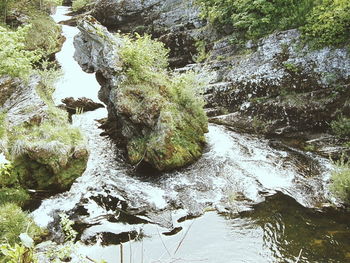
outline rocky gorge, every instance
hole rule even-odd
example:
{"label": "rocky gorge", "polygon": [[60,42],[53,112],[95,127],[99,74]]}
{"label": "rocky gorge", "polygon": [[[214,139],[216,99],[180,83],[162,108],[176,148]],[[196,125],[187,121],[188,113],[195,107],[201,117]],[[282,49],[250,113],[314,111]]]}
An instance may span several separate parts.
{"label": "rocky gorge", "polygon": [[[327,48],[315,50],[303,45],[300,32],[296,29],[274,33],[260,40],[237,44],[232,38],[232,30],[230,26],[218,30],[201,18],[198,5],[191,1],[172,0],[164,1],[120,1],[102,0],[90,5],[89,15],[77,22],[80,34],[75,27],[62,26],[67,40],[57,58],[64,71],[65,83],[58,82],[53,96],[56,105],[65,102],[74,128],[79,127],[86,138],[86,146],[76,143],[61,145],[69,157],[43,163],[58,174],[73,159],[82,159],[86,164],[67,185],[77,178],[69,190],[42,201],[31,214],[37,224],[48,229],[50,240],[39,245],[37,249],[41,262],[52,262],[46,251],[56,247],[56,254],[63,249],[66,231],[62,223],[62,213],[68,216],[77,235],[76,252],[64,259],[73,262],[88,262],[98,259],[114,262],[125,256],[138,260],[167,262],[199,260],[209,262],[243,262],[241,250],[247,262],[346,262],[349,258],[349,213],[329,190],[332,165],[327,158],[331,154],[333,158],[347,153],[346,139],[332,135],[331,122],[348,115],[349,56],[346,48]],[[155,100],[140,110],[132,100],[130,110],[121,101],[125,72],[119,49],[125,41],[120,33],[113,34],[109,31],[147,33],[163,42],[170,50],[169,66],[176,72],[194,71],[207,77],[209,82],[202,91],[209,120],[208,132],[202,123],[198,133],[201,154],[193,154],[185,167],[170,171],[160,172],[153,169],[166,170],[142,149],[143,156],[125,159],[125,141],[132,141],[132,136],[147,135],[157,127],[167,128],[170,113],[165,110],[163,126],[157,106],[162,101],[153,93]],[[25,117],[28,123],[41,126],[53,105],[42,100],[34,88],[40,79],[32,79],[30,84],[4,99],[8,120],[12,123]],[[63,15],[69,9],[59,7],[56,21],[71,19]],[[95,76],[80,71],[78,65],[73,65],[73,35],[75,48],[74,57],[85,72],[96,72]],[[10,87],[9,79],[3,78],[1,87]],[[128,91],[145,102],[145,95]],[[97,100],[96,94],[106,106],[105,110]],[[34,111],[25,110],[30,106],[36,106]],[[145,160],[152,168],[140,163]],[[79,110],[91,108],[91,112]],[[131,250],[126,251],[126,242]],[[37,150],[41,147],[30,145]],[[51,145],[46,141],[43,146]],[[182,108],[175,115],[182,113]]]}

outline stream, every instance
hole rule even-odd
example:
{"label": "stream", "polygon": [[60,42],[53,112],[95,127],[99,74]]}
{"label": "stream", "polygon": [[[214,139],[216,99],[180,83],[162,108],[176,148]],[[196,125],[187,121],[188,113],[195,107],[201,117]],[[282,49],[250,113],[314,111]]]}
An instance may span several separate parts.
{"label": "stream", "polygon": [[[107,110],[103,108],[73,116],[73,124],[81,129],[86,137],[90,155],[86,170],[82,176],[75,181],[70,190],[42,201],[41,206],[32,213],[37,224],[48,228],[53,234],[52,238],[58,240],[60,235],[57,225],[60,213],[66,213],[75,223],[74,228],[79,232],[78,253],[97,260],[105,259],[108,263],[120,262],[120,251],[124,253],[124,262],[298,262],[350,262],[350,213],[332,208],[330,204],[336,201],[328,190],[332,164],[328,160],[309,153],[288,147],[277,141],[237,133],[223,126],[210,124],[205,153],[197,162],[179,171],[157,174],[145,167],[137,170],[125,163],[119,150],[107,137],[100,136],[102,131],[97,120],[107,117]],[[73,58],[74,51],[73,38],[78,32],[78,28],[62,25],[63,32],[67,40],[56,57],[64,74],[57,84],[54,99],[57,104],[65,97],[87,97],[97,102],[99,86],[94,75],[83,72]],[[59,7],[53,17],[56,22],[69,19],[69,7]]]}

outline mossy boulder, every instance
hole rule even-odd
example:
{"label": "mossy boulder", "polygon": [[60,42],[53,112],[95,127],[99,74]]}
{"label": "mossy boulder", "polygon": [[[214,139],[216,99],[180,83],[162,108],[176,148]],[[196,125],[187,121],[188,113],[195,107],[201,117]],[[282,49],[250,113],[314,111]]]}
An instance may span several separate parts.
{"label": "mossy boulder", "polygon": [[26,188],[34,189],[60,191],[68,189],[75,179],[81,175],[85,170],[88,157],[88,152],[85,140],[78,128],[73,127],[69,124],[67,112],[55,107],[52,102],[47,97],[49,96],[44,85],[39,76],[30,79],[29,84],[21,83],[14,87],[12,93],[0,109],[2,113],[0,116],[0,149],[12,163],[12,167],[9,178],[1,178],[0,188],[13,188],[17,189]]}
{"label": "mossy boulder", "polygon": [[[142,37],[137,34],[134,38],[117,34],[112,35],[92,17],[88,16],[79,23],[78,27],[81,32],[75,39],[76,52],[75,57],[84,70],[90,72],[98,72],[99,83],[103,84],[100,93],[100,98],[108,105],[109,119],[113,131],[111,135],[116,138],[125,147],[129,161],[133,164],[145,162],[161,171],[174,169],[190,164],[201,156],[205,143],[205,134],[207,130],[207,118],[203,109],[203,100],[201,94],[201,88],[206,84],[195,72],[179,73],[170,73],[167,69],[168,51],[162,43],[152,40],[147,36]],[[100,54],[97,58],[95,54]]]}

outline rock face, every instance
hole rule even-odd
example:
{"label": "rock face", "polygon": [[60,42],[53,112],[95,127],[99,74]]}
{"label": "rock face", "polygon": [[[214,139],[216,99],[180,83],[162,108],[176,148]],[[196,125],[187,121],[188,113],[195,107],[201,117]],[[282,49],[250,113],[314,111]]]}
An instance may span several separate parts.
{"label": "rock face", "polygon": [[[207,91],[208,107],[224,107],[230,112],[237,112],[221,119],[225,119],[232,124],[265,133],[282,134],[294,132],[318,130],[326,130],[330,122],[335,119],[341,113],[345,115],[349,114],[350,57],[345,49],[331,49],[327,48],[315,51],[309,50],[307,46],[303,47],[300,41],[300,33],[296,30],[291,30],[271,35],[261,40],[253,47],[246,49],[247,55],[237,55],[237,51],[225,40],[219,41],[212,49],[210,66],[217,69],[216,84],[210,86]],[[228,60],[227,56],[232,56]]]}
{"label": "rock face", "polygon": [[[112,128],[111,132],[114,138],[118,140],[120,144],[126,147],[129,160],[132,164],[147,163],[159,170],[169,170],[189,164],[200,157],[205,143],[204,133],[207,132],[207,120],[198,98],[191,99],[181,85],[181,81],[176,84],[164,71],[158,80],[148,80],[133,82],[127,73],[131,66],[120,56],[125,45],[132,45],[132,42],[128,42],[122,37],[112,35],[92,17],[88,16],[77,26],[81,32],[75,39],[74,45],[76,49],[75,58],[85,71],[91,72],[96,71],[97,78],[102,87],[99,93],[99,98],[107,105],[109,114],[108,122]],[[187,99],[186,103],[182,101],[183,99]]]}
{"label": "rock face", "polygon": [[181,67],[192,62],[199,52],[206,58],[205,63],[196,67],[205,66],[215,73],[216,77],[206,91],[206,97],[209,117],[229,112],[234,113],[214,121],[233,125],[245,131],[267,134],[284,134],[299,133],[305,131],[329,131],[329,123],[341,114],[349,117],[349,82],[350,62],[349,53],[344,49],[333,49],[311,50],[300,41],[300,33],[296,30],[290,30],[273,34],[255,43],[248,41],[243,48],[232,41],[232,28],[220,28],[220,33],[208,25],[200,19],[198,6],[192,1],[178,0],[148,0],[144,1],[134,0],[126,1],[98,0],[92,12],[102,24],[113,30],[120,30],[126,32],[147,32],[163,41],[169,47],[173,67]]}
{"label": "rock face", "polygon": [[23,84],[20,80],[5,76],[0,78],[0,93],[3,99],[0,105],[0,110],[5,116],[2,120],[1,126],[0,143],[0,151],[4,153],[14,166],[13,175],[22,187],[34,189],[54,189],[54,191],[66,190],[76,178],[80,176],[85,169],[88,156],[88,152],[85,147],[79,131],[69,126],[67,113],[56,108],[43,100],[40,96],[38,90],[40,86],[40,77],[32,77],[28,84]]}
{"label": "rock face", "polygon": [[93,16],[110,30],[114,31],[119,30],[126,33],[132,32],[145,33],[150,34],[166,44],[166,47],[170,48],[170,66],[175,67],[181,67],[193,62],[193,58],[197,52],[196,43],[197,36],[201,33],[197,29],[202,27],[203,23],[199,18],[199,8],[195,5],[193,0],[188,1],[176,0],[148,0],[144,1],[138,0],[134,0],[130,1],[126,0],[119,1],[109,0],[98,0],[95,5],[92,11]]}

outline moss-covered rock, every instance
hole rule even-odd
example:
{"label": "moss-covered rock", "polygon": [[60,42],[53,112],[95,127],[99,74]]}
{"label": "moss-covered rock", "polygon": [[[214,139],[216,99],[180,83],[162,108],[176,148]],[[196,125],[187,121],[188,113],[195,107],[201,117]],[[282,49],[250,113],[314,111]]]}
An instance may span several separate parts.
{"label": "moss-covered rock", "polygon": [[48,189],[56,191],[67,190],[74,180],[82,174],[86,167],[88,156],[88,152],[85,146],[85,140],[78,128],[73,127],[69,124],[67,112],[54,106],[49,91],[44,82],[38,77],[37,81],[31,81],[29,86],[22,84],[17,86],[12,94],[0,109],[4,112],[1,116],[0,133],[1,150],[12,163],[13,168],[8,179],[2,178],[2,183],[0,187],[13,187],[17,189],[23,188],[40,189]]}
{"label": "moss-covered rock", "polygon": [[[75,40],[76,53],[75,57],[85,71],[98,71],[103,76],[104,82],[100,95],[107,89],[106,95],[99,96],[108,105],[109,115],[109,121],[115,129],[112,135],[118,138],[126,148],[128,158],[132,164],[138,164],[143,161],[162,171],[178,168],[192,163],[201,156],[205,141],[204,135],[207,131],[207,118],[203,109],[204,103],[201,94],[201,89],[205,83],[194,71],[182,74],[176,73],[169,73],[167,69],[168,50],[164,48],[164,44],[153,40],[148,36],[143,37],[136,35],[134,39],[118,34],[112,35],[92,17],[86,17],[78,26],[82,33]],[[102,54],[98,58],[93,54]]]}

